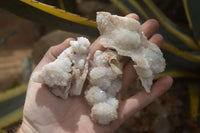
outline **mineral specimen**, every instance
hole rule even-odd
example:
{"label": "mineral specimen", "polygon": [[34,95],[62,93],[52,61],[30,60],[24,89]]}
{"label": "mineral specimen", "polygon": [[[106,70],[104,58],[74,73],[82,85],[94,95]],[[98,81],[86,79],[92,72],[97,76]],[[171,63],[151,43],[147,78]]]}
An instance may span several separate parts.
{"label": "mineral specimen", "polygon": [[90,48],[90,43],[87,39],[83,37],[79,37],[78,39],[77,37],[77,41],[70,41],[70,47],[69,47],[61,53],[55,61],[43,66],[42,70],[38,72],[34,72],[32,76],[32,80],[36,82],[43,83],[45,83],[49,88],[51,92],[60,97],[64,99],[68,98],[68,93],[70,93],[70,95],[80,95],[84,83],[87,76],[88,70],[88,64]]}
{"label": "mineral specimen", "polygon": [[117,93],[121,89],[122,73],[122,65],[123,65],[120,60],[123,58],[119,56],[118,56],[116,52],[111,50],[101,51],[97,50],[94,55],[93,61],[93,65],[90,69],[89,76],[89,88],[85,93],[85,97],[87,101],[92,107],[92,109],[91,116],[93,120],[101,124],[108,124],[112,121],[116,119],[117,119],[118,100],[115,98]]}
{"label": "mineral specimen", "polygon": [[148,41],[142,31],[142,29],[140,23],[136,20],[132,18],[125,17],[121,17],[116,15],[111,15],[110,13],[104,12],[98,12],[97,15],[97,19],[96,19],[101,36],[100,42],[99,43],[106,48],[110,48],[115,49],[118,53],[119,55],[131,57],[135,64],[134,67],[141,81],[144,88],[145,88],[146,92],[150,92],[150,90],[155,74],[162,72],[165,68],[165,61],[162,53],[158,47],[158,46]]}

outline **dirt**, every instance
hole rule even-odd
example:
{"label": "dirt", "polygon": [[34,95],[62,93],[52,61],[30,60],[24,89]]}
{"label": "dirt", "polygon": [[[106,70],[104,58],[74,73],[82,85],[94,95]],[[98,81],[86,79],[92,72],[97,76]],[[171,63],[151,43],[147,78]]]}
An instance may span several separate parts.
{"label": "dirt", "polygon": [[[30,56],[34,42],[36,41],[36,36],[34,32],[36,32],[35,25],[34,23],[24,19],[18,17],[6,11],[1,9],[0,12],[0,19],[1,17],[0,26],[0,41],[5,40],[4,42],[0,44],[0,91],[4,91],[10,88],[14,82],[20,82],[21,72],[21,67],[22,61],[25,56]],[[12,35],[9,33],[13,33]]]}

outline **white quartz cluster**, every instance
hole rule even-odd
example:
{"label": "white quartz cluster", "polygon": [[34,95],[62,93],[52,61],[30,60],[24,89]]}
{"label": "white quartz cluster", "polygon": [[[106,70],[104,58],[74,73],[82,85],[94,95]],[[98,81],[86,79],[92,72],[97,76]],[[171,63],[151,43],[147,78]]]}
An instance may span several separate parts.
{"label": "white quartz cluster", "polygon": [[77,41],[70,41],[70,45],[71,46],[66,49],[59,55],[55,61],[43,66],[42,70],[38,72],[34,72],[32,76],[32,80],[36,82],[43,83],[44,83],[49,86],[50,91],[56,95],[64,99],[68,97],[69,92],[70,94],[71,95],[80,95],[82,90],[82,88],[88,73],[88,67],[89,57],[90,47],[90,43],[87,39],[83,37],[79,37],[78,39],[77,37]]}
{"label": "white quartz cluster", "polygon": [[116,119],[118,115],[117,111],[118,105],[118,100],[115,98],[117,93],[121,89],[122,73],[122,64],[118,61],[120,61],[120,58],[115,51],[107,50],[103,52],[98,50],[94,53],[93,65],[90,69],[89,76],[89,84],[88,88],[89,88],[85,93],[85,97],[87,101],[92,107],[92,109],[91,116],[93,120],[101,124],[108,124],[112,121]]}
{"label": "white quartz cluster", "polygon": [[100,42],[98,42],[106,48],[110,48],[115,49],[118,53],[119,55],[131,57],[135,64],[134,67],[141,81],[144,88],[145,88],[146,92],[150,92],[150,90],[155,74],[162,72],[165,68],[165,60],[161,51],[156,44],[154,44],[148,41],[142,31],[142,29],[140,23],[136,20],[132,18],[125,17],[121,17],[116,15],[111,15],[110,13],[104,12],[98,12],[97,15],[97,20],[98,28],[100,32],[101,36]]}

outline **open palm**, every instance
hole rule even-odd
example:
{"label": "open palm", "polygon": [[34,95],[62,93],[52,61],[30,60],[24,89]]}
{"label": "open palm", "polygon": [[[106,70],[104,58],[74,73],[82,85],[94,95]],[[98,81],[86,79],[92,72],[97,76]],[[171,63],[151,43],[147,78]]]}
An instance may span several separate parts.
{"label": "open palm", "polygon": [[[150,103],[165,92],[171,87],[173,81],[172,81],[171,77],[167,76],[158,80],[152,87],[152,92],[148,95],[144,90],[131,97],[123,101],[121,101],[118,110],[118,119],[113,122],[109,125],[105,126],[94,123],[90,118],[90,107],[88,106],[83,93],[79,96],[68,97],[68,99],[64,100],[57,97],[52,94],[45,85],[31,81],[29,83],[24,109],[23,116],[23,122],[19,132],[25,132],[32,133],[30,132],[49,133],[63,133],[72,132],[91,133],[95,132],[100,133],[110,133],[115,131],[128,117],[141,109]],[[69,38],[62,43],[56,46],[51,47],[37,66],[34,71],[40,71],[44,65],[49,63],[55,60],[60,53],[69,46],[69,43],[72,38]],[[142,25],[143,31],[149,40],[159,46],[163,43],[163,37],[159,34],[154,34],[159,27],[157,21],[153,20],[148,20]],[[137,75],[133,67],[132,63],[134,62],[130,61],[125,65],[124,70],[122,89],[123,91],[132,83],[137,79]],[[91,54],[92,56],[96,50],[103,50],[104,48],[98,44],[98,39],[91,45]],[[136,14],[130,14],[125,17],[131,17],[140,20]],[[92,63],[92,57],[91,61]]]}

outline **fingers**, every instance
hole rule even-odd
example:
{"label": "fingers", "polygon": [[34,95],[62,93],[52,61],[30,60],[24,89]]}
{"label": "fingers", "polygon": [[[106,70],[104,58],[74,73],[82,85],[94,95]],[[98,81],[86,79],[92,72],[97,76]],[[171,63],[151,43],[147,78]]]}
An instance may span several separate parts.
{"label": "fingers", "polygon": [[162,43],[163,45],[164,40],[163,36],[160,34],[155,34],[148,40],[151,42],[157,45],[157,46],[161,47]]}
{"label": "fingers", "polygon": [[69,38],[65,40],[65,41],[58,45],[50,47],[48,51],[47,51],[42,59],[35,69],[34,71],[38,71],[41,70],[42,66],[44,66],[44,65],[54,61],[57,57],[59,55],[67,48],[70,46],[70,41],[74,40],[73,38]]}
{"label": "fingers", "polygon": [[133,84],[133,80],[134,82],[137,78],[138,77],[134,68],[133,67],[134,64],[132,60],[131,61],[130,60],[128,64],[126,64],[125,68],[124,66],[123,74],[122,87],[121,91],[125,91],[123,90],[129,87],[132,82]]}
{"label": "fingers", "polygon": [[147,93],[144,91],[142,91],[133,96],[126,100],[121,102],[119,109],[119,119],[122,121],[126,120],[129,116],[140,110],[149,104],[164,93],[168,90],[169,90],[172,85],[173,81],[173,79],[169,76],[167,76],[160,79],[155,83],[153,84],[152,88],[151,93]]}
{"label": "fingers", "polygon": [[95,43],[94,41],[90,48],[91,49],[90,52],[91,56],[90,57],[90,61],[92,61],[94,57],[94,53],[98,50],[104,51],[106,48],[105,48],[101,45],[99,45],[99,43],[100,37],[98,37],[95,41]]}
{"label": "fingers", "polygon": [[137,20],[138,22],[139,20],[139,16],[137,14],[131,13],[125,16],[126,17],[133,18]]}
{"label": "fingers", "polygon": [[44,58],[49,58],[51,62],[55,60],[57,57],[58,56],[67,48],[70,46],[70,41],[75,40],[73,38],[69,38],[65,40],[65,41],[58,45],[50,47],[50,48],[45,55]]}
{"label": "fingers", "polygon": [[149,19],[149,20],[142,24],[142,29],[145,35],[148,39],[158,30],[159,26],[159,24],[157,20],[153,19]]}

